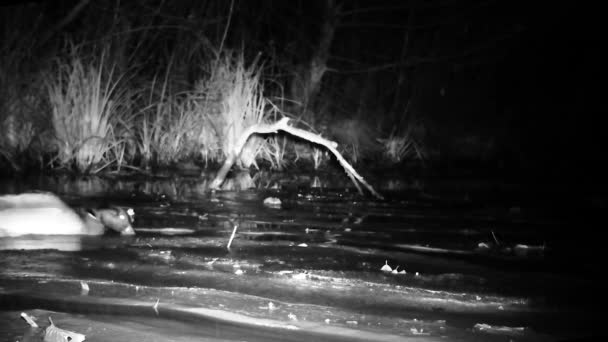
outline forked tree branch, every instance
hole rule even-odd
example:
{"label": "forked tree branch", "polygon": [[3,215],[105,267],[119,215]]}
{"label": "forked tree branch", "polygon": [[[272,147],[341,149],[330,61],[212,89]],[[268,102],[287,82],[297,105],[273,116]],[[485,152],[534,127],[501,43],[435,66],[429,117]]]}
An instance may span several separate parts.
{"label": "forked tree branch", "polygon": [[287,125],[290,119],[285,117],[275,123],[269,124],[258,124],[248,127],[241,135],[234,148],[230,153],[210,186],[211,189],[218,189],[224,181],[226,176],[240,154],[242,149],[252,134],[275,134],[281,131],[308,141],[315,144],[321,145],[328,149],[333,154],[344,169],[346,174],[353,182],[361,194],[363,194],[360,184],[363,184],[377,199],[384,199],[382,195],[375,191],[373,187],[365,181],[337,150],[337,143],[326,139],[317,134]]}

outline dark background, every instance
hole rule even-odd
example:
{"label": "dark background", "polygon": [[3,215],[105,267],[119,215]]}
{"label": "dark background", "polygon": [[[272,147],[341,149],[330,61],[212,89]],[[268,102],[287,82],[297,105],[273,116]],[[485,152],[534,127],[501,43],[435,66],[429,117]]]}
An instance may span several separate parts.
{"label": "dark background", "polygon": [[[31,51],[28,67],[32,70],[59,51],[67,39],[78,42],[93,42],[108,38],[109,32],[124,38],[124,50],[133,53],[126,64],[138,64],[138,78],[149,78],[166,64],[169,55],[181,56],[178,76],[191,84],[204,72],[197,65],[196,58],[210,58],[204,45],[243,50],[250,61],[259,56],[268,64],[268,95],[297,98],[290,85],[293,76],[318,53],[325,10],[331,5],[338,9],[338,16],[320,89],[305,112],[300,108],[287,106],[286,110],[301,116],[319,130],[325,129],[339,141],[343,120],[356,119],[368,138],[360,141],[369,163],[374,163],[372,144],[376,139],[403,131],[414,122],[424,129],[420,136],[428,152],[430,164],[444,169],[475,168],[502,175],[573,182],[602,182],[606,155],[601,143],[606,122],[601,103],[600,8],[591,2],[448,1],[233,1],[218,1],[63,1],[4,2],[1,9],[3,38],[32,27],[32,34],[21,39]],[[65,17],[79,5],[84,5],[72,18]],[[225,40],[223,36],[229,17],[230,23]]]}

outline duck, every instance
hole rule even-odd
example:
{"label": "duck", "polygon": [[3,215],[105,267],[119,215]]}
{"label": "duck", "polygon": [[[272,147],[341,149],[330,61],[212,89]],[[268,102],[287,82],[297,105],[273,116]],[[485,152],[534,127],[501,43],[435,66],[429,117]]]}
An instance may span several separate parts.
{"label": "duck", "polygon": [[0,237],[14,237],[26,235],[102,235],[108,232],[116,232],[122,235],[135,235],[132,225],[135,216],[132,209],[126,209],[119,207],[115,207],[92,209],[74,210],[54,194],[43,192],[34,192],[11,195],[0,195]]}

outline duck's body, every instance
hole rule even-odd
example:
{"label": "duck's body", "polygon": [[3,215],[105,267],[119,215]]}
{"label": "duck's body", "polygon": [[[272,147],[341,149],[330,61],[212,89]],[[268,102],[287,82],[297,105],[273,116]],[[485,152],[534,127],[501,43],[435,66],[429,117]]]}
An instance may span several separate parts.
{"label": "duck's body", "polygon": [[108,228],[124,235],[131,235],[135,232],[131,226],[132,215],[124,210],[117,208],[90,210],[85,213],[82,217],[55,195],[48,193],[24,193],[26,194],[0,196],[0,237],[12,237],[26,235],[103,235]]}

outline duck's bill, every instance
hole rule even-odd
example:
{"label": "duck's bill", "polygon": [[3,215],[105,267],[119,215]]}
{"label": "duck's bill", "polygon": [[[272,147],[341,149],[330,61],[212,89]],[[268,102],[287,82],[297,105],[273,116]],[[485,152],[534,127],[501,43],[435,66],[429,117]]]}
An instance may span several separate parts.
{"label": "duck's bill", "polygon": [[135,233],[134,229],[130,226],[128,226],[128,227],[121,231],[121,235],[135,235]]}

